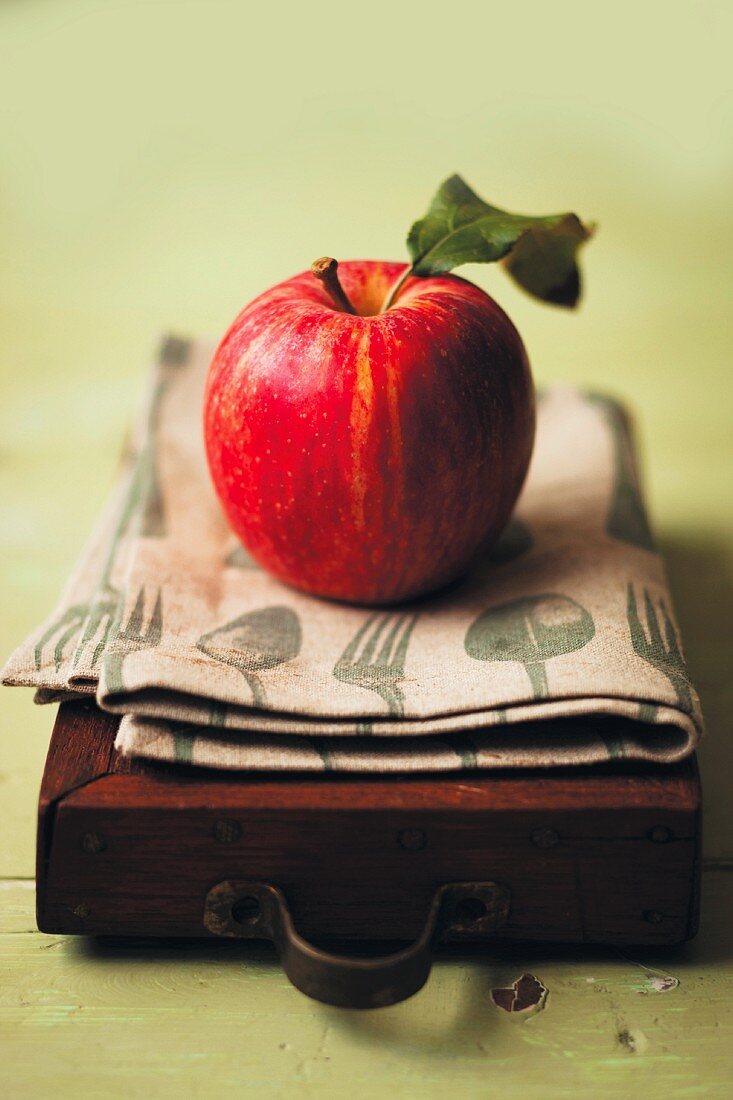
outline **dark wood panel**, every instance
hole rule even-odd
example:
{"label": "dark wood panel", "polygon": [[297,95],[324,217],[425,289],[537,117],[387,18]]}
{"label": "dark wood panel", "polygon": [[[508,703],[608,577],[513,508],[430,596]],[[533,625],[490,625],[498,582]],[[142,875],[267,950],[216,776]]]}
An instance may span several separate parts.
{"label": "dark wood panel", "polygon": [[[510,886],[513,906],[502,936],[573,942],[672,943],[692,934],[695,924],[695,886],[699,869],[699,784],[693,762],[666,768],[602,768],[406,778],[237,776],[136,764],[134,775],[111,751],[115,723],[89,709],[68,715],[64,706],[53,738],[76,743],[64,773],[44,780],[45,789],[59,791],[68,783],[68,795],[57,798],[38,920],[46,931],[149,935],[203,935],[203,903],[209,887],[226,878],[272,881],[285,891],[300,929],[309,937],[409,938],[418,932],[435,888],[447,881],[496,879]],[[55,769],[58,751],[49,754],[49,766]]]}

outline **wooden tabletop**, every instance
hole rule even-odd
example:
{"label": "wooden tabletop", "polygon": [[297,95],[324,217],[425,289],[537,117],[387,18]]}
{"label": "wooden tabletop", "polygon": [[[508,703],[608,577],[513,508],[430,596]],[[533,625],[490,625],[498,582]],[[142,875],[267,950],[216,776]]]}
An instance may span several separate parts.
{"label": "wooden tabletop", "polygon": [[[524,211],[576,209],[602,226],[583,256],[588,290],[581,312],[571,316],[528,301],[496,270],[468,268],[465,273],[495,294],[522,330],[539,383],[584,383],[629,399],[639,419],[647,493],[710,734],[700,754],[706,804],[701,932],[685,950],[666,954],[518,947],[509,955],[450,955],[437,965],[426,989],[407,1003],[362,1014],[312,1004],[288,985],[268,949],[228,943],[99,944],[35,932],[33,864],[35,801],[53,714],[19,689],[0,694],[0,905],[2,1071],[14,1100],[41,1095],[174,1098],[232,1093],[268,1097],[479,1096],[653,1098],[729,1098],[733,1073],[733,831],[730,640],[733,617],[733,516],[730,505],[731,289],[729,10],[716,4],[595,7],[569,2],[494,16],[478,1],[463,12],[463,30],[381,0],[360,20],[334,4],[294,6],[286,21],[278,5],[140,4],[32,0],[0,9],[0,100],[3,123],[3,261],[0,267],[0,552],[2,556],[0,651],[5,655],[47,612],[107,491],[144,366],[161,329],[218,336],[250,297],[325,253],[400,257],[404,233],[442,177],[458,169],[491,201]],[[513,1018],[493,1005],[489,993],[529,971],[550,990],[545,1009],[530,1019]]]}

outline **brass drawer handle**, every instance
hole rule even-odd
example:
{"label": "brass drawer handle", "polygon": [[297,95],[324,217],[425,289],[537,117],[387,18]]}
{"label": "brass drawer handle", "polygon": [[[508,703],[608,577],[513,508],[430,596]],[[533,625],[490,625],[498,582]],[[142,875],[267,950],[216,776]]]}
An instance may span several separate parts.
{"label": "brass drawer handle", "polygon": [[296,930],[284,894],[269,883],[225,880],[213,887],[206,896],[203,924],[210,932],[221,936],[270,940],[275,944],[283,970],[294,986],[314,999],[330,1005],[359,1008],[378,1007],[396,1003],[414,994],[425,984],[431,969],[433,947],[443,940],[480,939],[503,925],[508,918],[509,894],[507,887],[492,882],[454,883],[440,886],[433,897],[422,933],[412,944],[397,952],[375,958],[350,957],[329,953],[306,941]]}

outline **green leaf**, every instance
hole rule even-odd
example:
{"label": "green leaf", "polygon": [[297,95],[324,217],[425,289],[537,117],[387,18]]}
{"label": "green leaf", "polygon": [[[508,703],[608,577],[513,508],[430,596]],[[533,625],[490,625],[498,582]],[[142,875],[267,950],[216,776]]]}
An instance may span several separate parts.
{"label": "green leaf", "polygon": [[575,258],[580,245],[592,235],[593,228],[584,226],[575,214],[569,213],[539,217],[513,214],[484,202],[459,176],[454,175],[443,183],[434,197],[426,215],[412,226],[406,243],[412,260],[412,273],[419,276],[430,276],[448,272],[465,263],[505,261],[506,271],[529,293],[545,301],[564,306],[575,306],[580,294],[580,276]]}

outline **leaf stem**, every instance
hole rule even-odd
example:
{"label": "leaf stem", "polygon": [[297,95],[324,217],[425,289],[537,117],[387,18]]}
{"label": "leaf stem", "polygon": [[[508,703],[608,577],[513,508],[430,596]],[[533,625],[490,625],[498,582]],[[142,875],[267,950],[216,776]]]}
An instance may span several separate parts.
{"label": "leaf stem", "polygon": [[383,313],[391,307],[407,279],[413,274],[413,266],[408,266],[390,290],[382,305],[380,312]]}
{"label": "leaf stem", "polygon": [[321,257],[313,262],[311,266],[311,272],[323,285],[338,310],[354,315],[357,313],[344,291],[337,274],[338,263],[335,259],[328,257]]}

